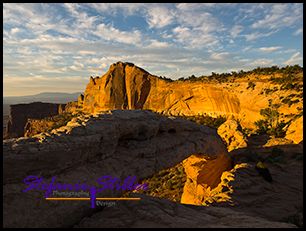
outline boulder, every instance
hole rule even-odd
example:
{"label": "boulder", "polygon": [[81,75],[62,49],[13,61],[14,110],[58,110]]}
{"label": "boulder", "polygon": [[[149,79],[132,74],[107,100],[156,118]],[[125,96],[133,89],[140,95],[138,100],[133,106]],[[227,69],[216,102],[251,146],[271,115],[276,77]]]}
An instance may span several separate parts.
{"label": "boulder", "polygon": [[248,147],[247,146],[247,140],[244,135],[243,135],[241,126],[240,126],[236,120],[232,119],[229,119],[223,123],[218,129],[218,131],[217,131],[220,136],[227,145],[228,150],[229,152],[235,149]]}
{"label": "boulder", "polygon": [[221,181],[221,177],[224,172],[232,168],[231,158],[225,154],[224,155],[220,155],[216,158],[211,158],[204,155],[193,155],[183,161],[183,165],[187,178],[184,186],[183,193],[181,199],[181,203],[188,204],[200,205],[204,205],[210,195],[209,196],[209,191],[217,187]]}

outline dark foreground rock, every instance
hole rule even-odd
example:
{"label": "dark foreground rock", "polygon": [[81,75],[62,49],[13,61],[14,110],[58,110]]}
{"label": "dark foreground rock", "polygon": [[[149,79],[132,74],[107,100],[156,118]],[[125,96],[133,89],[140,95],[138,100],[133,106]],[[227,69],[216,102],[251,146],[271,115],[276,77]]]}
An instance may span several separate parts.
{"label": "dark foreground rock", "polygon": [[[164,117],[148,111],[117,111],[95,116],[81,116],[72,120],[65,126],[48,133],[37,135],[31,138],[10,139],[3,142],[4,172],[4,227],[70,227],[84,217],[92,213],[94,209],[90,208],[90,202],[78,201],[46,201],[43,197],[45,193],[38,191],[21,192],[26,188],[23,179],[30,175],[42,176],[46,183],[50,182],[52,176],[56,176],[56,182],[75,184],[82,181],[93,186],[98,178],[104,175],[110,175],[123,179],[130,175],[135,175],[139,180],[150,176],[162,169],[174,166],[193,153],[200,153],[212,158],[228,154],[226,148],[214,129],[198,125],[192,122],[179,119]],[[119,196],[121,192],[103,191],[100,196]]]}
{"label": "dark foreground rock", "polygon": [[224,208],[208,207],[188,205],[172,202],[168,200],[138,194],[134,196],[142,197],[140,201],[135,201],[117,202],[113,207],[107,207],[91,216],[83,219],[73,227],[82,228],[122,228],[126,227],[137,228],[150,228],[154,227],[161,228],[184,228],[253,228],[292,228],[296,227],[295,225],[286,223],[269,221],[263,218],[247,215],[245,213],[233,211],[231,208]]}
{"label": "dark foreground rock", "polygon": [[[214,129],[198,125],[189,121],[161,116],[151,112],[138,110],[130,111],[122,111],[118,110],[96,115],[82,115],[73,119],[65,126],[48,133],[44,133],[28,138],[3,140],[4,177],[3,196],[3,223],[4,227],[126,227],[297,227],[293,224],[289,224],[290,220],[298,221],[293,223],[301,223],[302,212],[297,212],[302,202],[302,163],[297,160],[288,166],[282,165],[269,166],[274,180],[273,184],[266,182],[257,175],[253,168],[245,168],[236,172],[235,179],[231,185],[234,190],[231,196],[235,206],[217,204],[210,207],[187,205],[142,195],[140,201],[116,201],[115,207],[102,207],[90,208],[90,201],[48,201],[44,199],[44,192],[35,190],[23,192],[26,187],[22,180],[28,176],[32,175],[43,177],[45,183],[50,183],[52,176],[56,177],[56,183],[64,183],[69,184],[84,183],[98,186],[96,180],[102,176],[109,175],[123,179],[130,175],[135,175],[139,180],[144,179],[163,169],[174,166],[193,154],[199,154],[213,160],[219,158],[229,162],[229,155],[224,144]],[[117,197],[122,195],[123,191],[115,191],[105,190],[96,197]]]}

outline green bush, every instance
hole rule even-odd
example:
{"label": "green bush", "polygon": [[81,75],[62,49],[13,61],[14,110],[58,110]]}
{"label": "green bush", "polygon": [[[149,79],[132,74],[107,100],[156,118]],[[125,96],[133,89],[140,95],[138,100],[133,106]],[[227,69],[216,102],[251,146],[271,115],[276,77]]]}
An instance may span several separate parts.
{"label": "green bush", "polygon": [[272,104],[271,100],[269,103],[269,108],[262,109],[261,108],[260,113],[264,118],[255,122],[255,126],[257,127],[257,131],[255,131],[259,134],[267,134],[271,136],[278,137],[284,137],[286,133],[285,128],[287,124],[283,121],[279,121],[279,113],[276,109],[280,107],[280,105],[278,104]]}

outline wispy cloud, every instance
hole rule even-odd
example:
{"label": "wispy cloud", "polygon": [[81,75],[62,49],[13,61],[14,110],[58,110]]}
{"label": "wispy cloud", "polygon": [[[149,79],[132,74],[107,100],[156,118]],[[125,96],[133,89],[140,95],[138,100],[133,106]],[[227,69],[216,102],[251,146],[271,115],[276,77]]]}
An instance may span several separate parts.
{"label": "wispy cloud", "polygon": [[301,35],[303,32],[303,28],[298,28],[300,29],[297,29],[294,33],[295,36]]}
{"label": "wispy cloud", "polygon": [[254,60],[251,62],[252,66],[257,66],[255,67],[259,66],[261,67],[273,65],[273,60],[269,59],[257,59],[255,60]]}
{"label": "wispy cloud", "polygon": [[269,37],[271,35],[276,33],[277,32],[279,31],[275,30],[273,31],[268,32],[270,33],[260,32],[255,32],[248,34],[244,35],[246,39],[246,41],[252,41],[256,40],[260,38]]}
{"label": "wispy cloud", "polygon": [[97,30],[96,35],[100,37],[102,39],[109,41],[114,41],[122,43],[137,45],[140,45],[142,42],[142,36],[140,31],[136,30],[130,32],[128,31],[120,31],[120,30],[113,27],[114,26],[103,24],[104,23],[97,25]]}
{"label": "wispy cloud", "polygon": [[148,14],[147,18],[147,22],[148,22],[150,28],[162,28],[168,25],[169,25],[173,22],[175,15],[173,11],[162,5],[163,6],[155,6],[148,10],[147,14]]}
{"label": "wispy cloud", "polygon": [[284,64],[289,65],[294,65],[298,63],[303,62],[303,59],[300,52],[296,52],[296,53],[292,55],[289,59],[284,62]]}
{"label": "wispy cloud", "polygon": [[252,24],[252,28],[256,29],[260,28],[277,29],[282,27],[291,26],[296,22],[299,20],[302,20],[302,8],[301,10],[299,3],[298,5],[286,4],[273,4],[271,8],[269,13],[262,19],[259,20]]}
{"label": "wispy cloud", "polygon": [[278,50],[282,48],[283,47],[277,46],[273,46],[271,47],[260,47],[259,50],[265,52],[273,52]]}
{"label": "wispy cloud", "polygon": [[243,26],[239,25],[234,25],[232,29],[230,31],[230,35],[234,38],[236,38],[240,33],[243,29]]}
{"label": "wispy cloud", "polygon": [[210,58],[214,60],[223,60],[229,57],[230,54],[227,52],[222,52],[220,53],[215,53],[211,54]]}
{"label": "wispy cloud", "polygon": [[[76,91],[80,90],[78,86],[86,87],[86,76],[102,75],[112,63],[120,60],[134,63],[154,74],[167,76],[176,79],[182,76],[201,75],[216,72],[254,68],[258,65],[267,65],[272,64],[283,65],[287,63],[302,64],[302,36],[303,32],[302,15],[303,4],[220,4],[210,3],[206,4],[190,3],[168,4],[148,3],[119,3],[35,4],[5,4],[3,6],[3,71],[5,87],[5,94],[13,95],[15,91],[22,92],[23,86],[26,91],[45,89],[49,80],[49,87],[55,90],[57,86],[53,83],[60,81],[70,89],[74,86]],[[70,84],[73,80],[80,80],[82,84]],[[283,55],[290,56],[284,59]]]}

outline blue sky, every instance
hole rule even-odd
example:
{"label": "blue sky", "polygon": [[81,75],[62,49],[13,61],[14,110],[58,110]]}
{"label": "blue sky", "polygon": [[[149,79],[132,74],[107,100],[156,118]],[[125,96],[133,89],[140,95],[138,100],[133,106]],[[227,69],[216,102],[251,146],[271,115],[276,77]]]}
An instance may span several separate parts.
{"label": "blue sky", "polygon": [[16,95],[28,95],[46,91],[51,92],[73,92],[84,91],[90,76],[102,76],[108,69],[110,64],[119,61],[132,62],[153,74],[169,77],[175,79],[192,75],[208,75],[212,72],[228,72],[240,70],[248,70],[261,66],[269,66],[276,65],[281,66],[298,64],[303,66],[303,4],[299,3],[287,4],[276,3],[272,4],[226,3],[185,3],[175,4],[161,3],[157,4],[127,3],[33,4],[15,4],[5,3],[3,7],[3,57],[4,79],[4,96]]}

